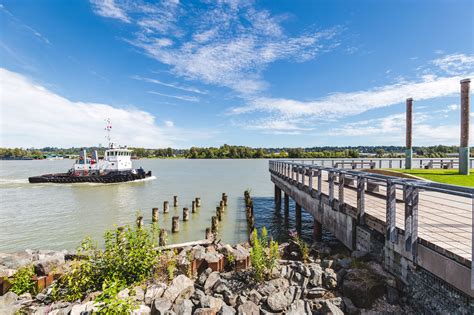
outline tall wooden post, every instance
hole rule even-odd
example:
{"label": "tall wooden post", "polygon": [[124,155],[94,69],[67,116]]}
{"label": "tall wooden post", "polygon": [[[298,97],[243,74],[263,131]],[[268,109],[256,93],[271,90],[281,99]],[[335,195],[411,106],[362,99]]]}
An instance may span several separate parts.
{"label": "tall wooden post", "polygon": [[469,154],[470,156],[469,147],[469,134],[470,112],[470,79],[465,79],[460,81],[461,85],[461,134],[459,154],[459,173],[463,175],[469,175]]}
{"label": "tall wooden post", "polygon": [[405,169],[412,169],[412,158],[413,154],[412,143],[412,122],[413,104],[413,100],[412,98],[408,98],[407,100],[406,98],[406,141],[405,162]]}
{"label": "tall wooden post", "polygon": [[289,196],[285,191],[284,198],[284,207],[285,217],[288,217],[289,213]]}

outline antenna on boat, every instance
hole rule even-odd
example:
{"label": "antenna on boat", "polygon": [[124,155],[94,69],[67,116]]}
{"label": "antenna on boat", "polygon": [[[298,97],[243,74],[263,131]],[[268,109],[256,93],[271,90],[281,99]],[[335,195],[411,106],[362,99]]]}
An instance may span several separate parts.
{"label": "antenna on boat", "polygon": [[112,145],[110,134],[112,127],[111,123],[110,118],[108,118],[104,121],[106,121],[106,127],[104,129],[106,132],[106,140],[107,138],[109,148],[111,148],[113,147],[113,143]]}

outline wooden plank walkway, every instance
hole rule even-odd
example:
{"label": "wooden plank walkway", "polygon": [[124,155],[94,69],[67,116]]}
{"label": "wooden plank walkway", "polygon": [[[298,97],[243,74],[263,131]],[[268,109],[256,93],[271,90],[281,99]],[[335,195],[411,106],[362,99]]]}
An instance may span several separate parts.
{"label": "wooden plank walkway", "polygon": [[[418,237],[455,254],[467,260],[471,261],[472,253],[471,247],[472,243],[472,216],[473,202],[471,198],[463,197],[430,191],[425,191],[421,190],[419,194],[418,215]],[[365,212],[370,215],[384,222],[386,221],[386,187],[380,184],[378,193],[365,193]],[[397,189],[396,216],[396,226],[404,231],[405,204],[403,201],[403,193],[402,189]],[[357,206],[357,191],[348,187],[344,188],[344,202],[356,208]],[[328,173],[323,171],[322,189],[322,193],[329,195],[329,190]],[[334,198],[337,199],[339,187],[336,183],[334,186]],[[309,180],[309,176],[305,176],[304,182],[308,187]],[[312,188],[316,189],[315,183]]]}

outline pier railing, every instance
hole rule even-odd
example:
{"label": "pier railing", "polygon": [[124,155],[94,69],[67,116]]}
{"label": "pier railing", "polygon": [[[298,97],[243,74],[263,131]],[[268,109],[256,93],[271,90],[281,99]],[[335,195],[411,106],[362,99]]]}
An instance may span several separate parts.
{"label": "pier railing", "polygon": [[[278,160],[270,160],[269,164],[270,172],[315,197],[326,195],[333,210],[352,208],[352,216],[362,223],[384,234],[387,241],[404,245],[406,251],[411,253],[415,265],[417,260],[417,247],[420,243],[464,265],[471,267],[473,248],[473,233],[474,189],[465,187],[395,177],[348,169],[344,169],[292,161]],[[403,240],[398,240],[399,235],[403,235]]]}
{"label": "pier railing", "polygon": [[[308,164],[336,168],[358,169],[363,168],[369,169],[370,168],[395,168],[393,169],[401,168],[405,168],[405,158],[318,158],[314,159],[285,159],[285,161],[290,161],[296,163]],[[459,165],[459,162],[458,158],[451,158],[448,157],[444,158],[413,158],[412,163],[412,168],[440,168],[457,169]],[[474,169],[474,158],[469,158],[469,167]]]}

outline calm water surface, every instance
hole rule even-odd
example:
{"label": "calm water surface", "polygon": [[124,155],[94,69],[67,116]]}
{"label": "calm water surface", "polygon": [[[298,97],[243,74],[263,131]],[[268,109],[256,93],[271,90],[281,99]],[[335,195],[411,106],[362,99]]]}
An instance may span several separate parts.
{"label": "calm water surface", "polygon": [[[18,251],[28,248],[55,249],[75,249],[84,237],[90,236],[97,240],[101,239],[104,231],[118,225],[133,224],[137,211],[141,211],[146,224],[151,224],[151,208],[156,207],[160,208],[159,226],[168,230],[169,243],[204,239],[206,227],[210,227],[210,219],[220,201],[222,192],[226,192],[229,197],[229,204],[220,223],[220,237],[224,242],[233,243],[246,241],[248,233],[245,216],[243,196],[244,189],[250,189],[255,205],[256,226],[265,225],[277,239],[284,240],[289,229],[294,229],[294,205],[291,205],[289,220],[285,220],[279,212],[275,211],[273,199],[273,188],[268,170],[268,160],[191,160],[152,159],[134,161],[135,168],[141,166],[146,170],[151,170],[156,178],[139,182],[112,184],[29,184],[27,180],[29,176],[65,171],[72,166],[73,160],[47,161],[0,161],[0,252]],[[170,233],[171,217],[175,215],[182,217],[182,207],[191,207],[191,201],[200,196],[203,204],[196,214],[191,214],[188,222],[180,222],[180,232],[175,234]],[[303,233],[309,238],[312,218],[303,211]],[[164,200],[170,201],[170,212],[166,214],[161,213]],[[179,208],[173,208],[172,204],[173,195],[179,195]]]}

